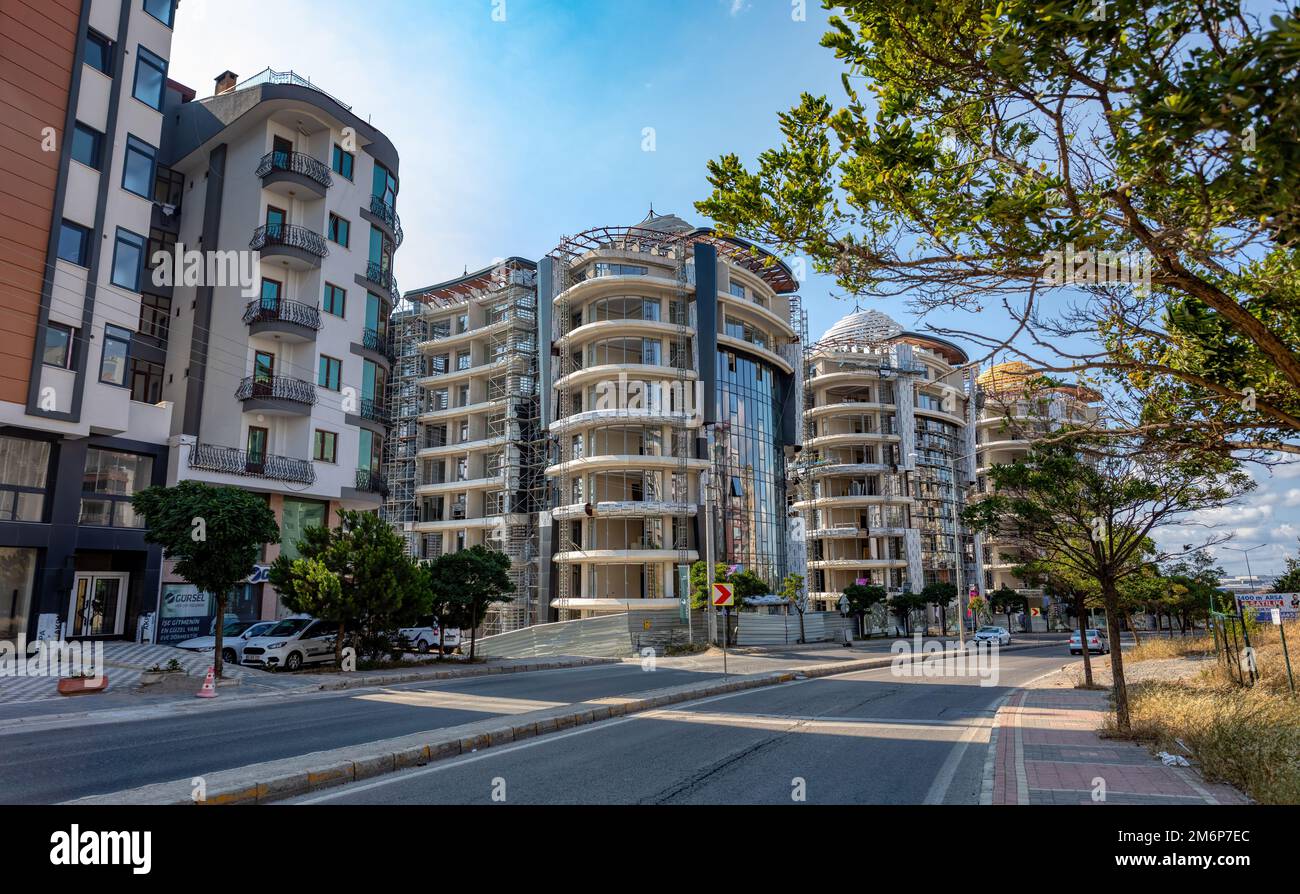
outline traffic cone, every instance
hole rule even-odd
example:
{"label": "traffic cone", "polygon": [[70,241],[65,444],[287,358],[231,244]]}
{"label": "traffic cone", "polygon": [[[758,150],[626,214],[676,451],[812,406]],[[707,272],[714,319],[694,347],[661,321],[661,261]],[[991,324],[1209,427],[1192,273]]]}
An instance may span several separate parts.
{"label": "traffic cone", "polygon": [[214,677],[214,668],[210,666],[201,689],[196,693],[196,697],[203,698],[213,698],[217,696]]}

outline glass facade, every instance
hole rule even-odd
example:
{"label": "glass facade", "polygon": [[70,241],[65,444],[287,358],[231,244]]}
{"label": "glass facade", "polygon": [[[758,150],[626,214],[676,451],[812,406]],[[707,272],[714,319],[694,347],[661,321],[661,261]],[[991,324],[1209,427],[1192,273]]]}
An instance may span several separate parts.
{"label": "glass facade", "polygon": [[734,352],[718,351],[718,407],[720,427],[716,436],[723,447],[715,467],[719,476],[721,537],[716,540],[718,561],[730,565],[739,565],[765,579],[775,590],[785,567],[786,508],[784,454],[780,445],[781,411],[778,400],[777,372],[767,364]]}
{"label": "glass facade", "polygon": [[302,538],[304,530],[309,527],[321,527],[327,525],[328,506],[325,502],[285,498],[283,504],[283,511],[281,523],[281,554],[291,559],[299,558],[300,554],[297,548],[297,541]]}

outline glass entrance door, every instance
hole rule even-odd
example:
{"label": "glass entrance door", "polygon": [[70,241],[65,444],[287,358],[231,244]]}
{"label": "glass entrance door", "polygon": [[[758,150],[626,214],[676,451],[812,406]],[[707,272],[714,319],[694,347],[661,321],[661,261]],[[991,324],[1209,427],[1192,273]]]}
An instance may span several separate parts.
{"label": "glass entrance door", "polygon": [[109,636],[122,634],[129,575],[124,572],[101,572],[97,573],[76,573],[68,614],[67,637]]}

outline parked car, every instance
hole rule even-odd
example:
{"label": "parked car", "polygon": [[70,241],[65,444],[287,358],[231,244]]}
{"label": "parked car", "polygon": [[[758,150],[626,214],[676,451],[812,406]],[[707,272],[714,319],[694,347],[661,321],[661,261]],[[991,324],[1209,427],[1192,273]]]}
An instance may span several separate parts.
{"label": "parked car", "polygon": [[[425,616],[418,619],[416,625],[399,629],[398,636],[406,641],[417,652],[426,653],[438,647],[440,636],[439,624],[434,616]],[[461,632],[459,628],[447,628],[442,634],[442,647],[445,655],[457,650],[461,642]]]}
{"label": "parked car", "polygon": [[[277,621],[250,621],[228,620],[222,630],[223,636],[223,661],[232,664],[238,664],[242,662],[243,649],[249,639],[263,635],[276,625]],[[214,653],[216,637],[214,632],[212,635],[197,637],[177,643],[174,647],[203,654]]]}
{"label": "parked car", "polygon": [[338,622],[306,618],[289,618],[278,622],[267,632],[246,642],[243,652],[243,665],[295,671],[308,664],[323,663],[334,660]]}
{"label": "parked car", "polygon": [[1010,633],[1006,628],[998,626],[981,626],[975,633],[973,639],[976,642],[995,642],[1001,645],[1009,645],[1011,641],[1011,637]]}
{"label": "parked car", "polygon": [[[1110,649],[1106,634],[1098,629],[1087,629],[1087,638],[1088,652],[1103,654],[1109,653]],[[1071,633],[1069,644],[1070,655],[1082,655],[1080,634],[1077,630]]]}

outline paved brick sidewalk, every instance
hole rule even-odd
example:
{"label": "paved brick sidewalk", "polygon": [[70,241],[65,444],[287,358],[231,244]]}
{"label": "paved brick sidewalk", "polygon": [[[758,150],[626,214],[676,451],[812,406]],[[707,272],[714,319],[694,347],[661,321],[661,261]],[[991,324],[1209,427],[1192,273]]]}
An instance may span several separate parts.
{"label": "paved brick sidewalk", "polygon": [[[1164,766],[1143,744],[1102,738],[1097,733],[1109,711],[1109,692],[1068,688],[1031,688],[1018,691],[999,710],[995,720],[991,773],[987,769],[982,804],[1246,804],[1248,799],[1230,785],[1206,783],[1194,769]],[[1098,780],[1104,781],[1104,797],[1094,799],[1103,786]]]}

